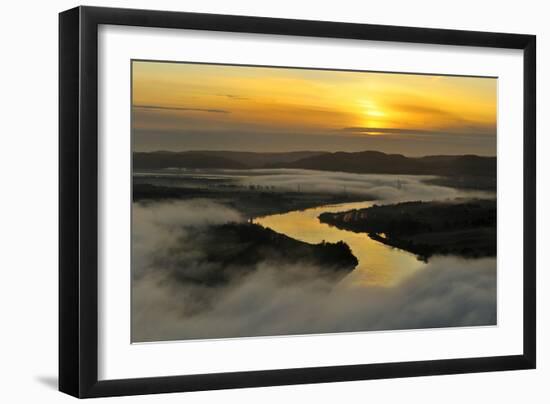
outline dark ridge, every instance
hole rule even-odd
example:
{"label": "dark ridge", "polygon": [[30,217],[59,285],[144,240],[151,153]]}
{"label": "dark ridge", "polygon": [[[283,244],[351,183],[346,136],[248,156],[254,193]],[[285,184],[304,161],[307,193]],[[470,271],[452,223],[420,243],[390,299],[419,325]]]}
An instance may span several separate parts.
{"label": "dark ridge", "polygon": [[285,168],[297,168],[358,173],[397,174],[455,176],[487,176],[492,177],[496,176],[496,157],[481,157],[472,155],[456,156],[431,156],[416,158],[411,158],[398,154],[389,154],[373,151],[366,151],[354,153],[339,152],[305,158],[286,165]]}
{"label": "dark ridge", "polygon": [[264,153],[229,151],[188,151],[184,152],[151,152],[147,153],[137,152],[133,155],[134,169],[188,168],[192,169],[203,168],[239,169],[262,168],[288,168],[357,173],[416,175],[431,175],[451,177],[496,177],[496,157],[483,157],[474,155],[444,156],[431,156],[412,158],[397,154],[388,154],[376,151],[348,152],[337,152],[333,153],[314,151],[305,151],[282,153]]}
{"label": "dark ridge", "polygon": [[469,258],[492,256],[496,256],[496,200],[470,200],[472,201],[424,202],[408,202],[391,205],[373,206],[368,208],[335,213],[322,213],[319,217],[320,221],[346,230],[368,233],[370,237],[385,244],[414,253],[424,260],[434,255],[457,255]]}

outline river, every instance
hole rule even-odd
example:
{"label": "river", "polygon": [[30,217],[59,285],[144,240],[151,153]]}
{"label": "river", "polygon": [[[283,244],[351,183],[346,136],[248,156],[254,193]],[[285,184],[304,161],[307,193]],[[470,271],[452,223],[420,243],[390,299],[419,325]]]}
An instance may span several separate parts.
{"label": "river", "polygon": [[259,185],[294,190],[298,189],[322,192],[337,192],[352,191],[356,193],[373,194],[380,196],[380,200],[319,206],[314,208],[254,218],[254,222],[295,239],[310,243],[345,241],[359,261],[357,268],[342,281],[342,285],[382,286],[393,287],[428,265],[413,254],[400,249],[391,247],[371,239],[367,234],[339,229],[320,222],[318,216],[324,212],[341,212],[349,210],[369,207],[375,204],[387,204],[415,200],[452,199],[462,197],[494,197],[494,193],[481,191],[468,191],[433,185],[422,182],[428,177],[372,174],[358,174],[304,170],[276,169],[258,169],[254,170],[193,170],[188,172],[179,170],[162,170],[158,172],[136,174],[140,181],[166,186],[205,187],[210,181],[215,185],[223,181],[228,181],[246,187]]}
{"label": "river", "polygon": [[342,282],[349,284],[372,285],[392,287],[424,267],[426,263],[417,259],[415,255],[400,249],[390,247],[372,239],[365,233],[356,233],[351,231],[339,229],[319,221],[318,216],[324,212],[338,212],[369,207],[376,201],[348,203],[333,205],[327,205],[299,211],[293,211],[282,214],[278,214],[255,218],[254,222],[295,239],[314,244],[324,241],[329,242],[343,241],[348,244],[352,251],[359,261],[358,266]]}
{"label": "river", "polygon": [[[356,285],[392,287],[426,267],[427,263],[418,259],[416,255],[400,249],[388,246],[372,239],[365,233],[357,233],[347,230],[340,229],[321,222],[317,217],[324,212],[342,212],[354,209],[366,208],[376,204],[386,204],[402,202],[409,200],[431,200],[464,197],[494,197],[490,192],[459,190],[445,187],[422,184],[420,180],[413,177],[407,177],[407,188],[397,193],[392,194],[391,198],[371,201],[326,205],[304,210],[264,216],[255,218],[254,222],[295,239],[314,244],[324,241],[329,242],[343,241],[348,244],[359,262],[356,268],[341,282],[346,286]],[[364,176],[363,178],[383,179],[387,182],[393,176]],[[415,192],[408,192],[409,188]]]}
{"label": "river", "polygon": [[[203,295],[204,288],[178,282],[158,282],[158,253],[170,250],[159,246],[174,238],[174,224],[189,226],[245,220],[249,217],[234,209],[220,204],[219,199],[140,204],[134,210],[134,232],[139,231],[139,246],[132,251],[142,255],[133,262],[146,264],[132,270],[141,272],[133,283],[132,315],[139,315],[139,321],[133,321],[133,337],[140,341],[149,341],[322,333],[488,325],[496,324],[496,258],[467,259],[456,256],[432,257],[427,264],[410,253],[372,240],[367,234],[339,229],[320,222],[318,216],[324,212],[338,212],[369,207],[375,204],[391,204],[405,201],[468,198],[495,198],[494,193],[454,189],[425,183],[425,178],[409,176],[366,175],[298,170],[258,170],[243,176],[240,172],[212,172],[207,170],[173,178],[166,186],[197,187],[217,191],[222,180],[234,185],[235,192],[249,192],[259,186],[272,192],[297,191],[323,193],[347,192],[366,200],[374,194],[377,200],[329,205],[253,218],[254,222],[295,239],[310,243],[343,241],[347,243],[358,260],[358,266],[336,285],[317,282],[288,284],[276,278],[273,266],[266,265],[237,284]],[[193,310],[204,301],[208,309],[188,317],[181,315],[183,305],[191,300]],[[196,262],[194,240],[188,239],[189,244],[183,251],[190,251],[189,264],[192,270]],[[152,183],[166,180],[155,175],[141,180]],[[182,263],[178,254],[177,265]]]}

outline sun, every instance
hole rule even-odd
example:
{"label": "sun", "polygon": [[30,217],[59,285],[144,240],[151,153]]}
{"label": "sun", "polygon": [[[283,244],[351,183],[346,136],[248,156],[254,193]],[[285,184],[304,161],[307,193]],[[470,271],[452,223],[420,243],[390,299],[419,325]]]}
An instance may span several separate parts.
{"label": "sun", "polygon": [[370,99],[363,99],[358,102],[359,106],[359,111],[361,118],[362,126],[369,128],[377,128],[386,127],[385,122],[388,114],[380,104]]}

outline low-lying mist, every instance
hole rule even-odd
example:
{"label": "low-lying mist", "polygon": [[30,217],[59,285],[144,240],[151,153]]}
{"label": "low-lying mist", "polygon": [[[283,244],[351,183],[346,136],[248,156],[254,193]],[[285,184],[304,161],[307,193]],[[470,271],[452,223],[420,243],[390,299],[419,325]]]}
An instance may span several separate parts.
{"label": "low-lying mist", "polygon": [[339,172],[289,169],[259,170],[248,170],[256,175],[243,177],[240,181],[246,185],[252,185],[294,191],[309,192],[344,193],[369,196],[373,196],[388,203],[410,200],[421,200],[450,199],[460,197],[476,197],[483,198],[494,197],[494,192],[483,191],[461,190],[454,188],[429,184],[422,181],[437,178],[432,176],[372,174],[359,174]]}
{"label": "low-lying mist", "polygon": [[[198,272],[217,268],[206,268],[197,240],[209,225],[243,220],[237,211],[207,200],[193,200],[180,202],[133,204],[132,340],[136,342],[151,341],[272,335],[487,325],[496,324],[496,260],[491,258],[466,261],[451,257],[434,257],[427,266],[398,285],[392,288],[351,285],[344,281],[336,284],[319,275],[318,269],[299,262],[282,267],[268,261],[257,264],[254,271],[228,284],[212,286],[182,281],[177,271]],[[390,199],[402,197],[401,192],[407,187],[406,194],[412,198],[443,196],[437,188],[406,177],[400,187],[392,187],[380,176],[342,174],[348,184],[361,189],[376,187]],[[321,173],[314,180],[318,185],[323,175],[323,186],[342,182],[341,174]],[[285,178],[260,177],[263,183],[292,184],[300,173]],[[287,282],[294,273],[301,282]],[[181,268],[174,271],[174,259]],[[304,174],[301,180],[306,180],[310,174]],[[174,247],[178,247],[178,255],[174,255]],[[411,197],[414,188],[418,193]]]}

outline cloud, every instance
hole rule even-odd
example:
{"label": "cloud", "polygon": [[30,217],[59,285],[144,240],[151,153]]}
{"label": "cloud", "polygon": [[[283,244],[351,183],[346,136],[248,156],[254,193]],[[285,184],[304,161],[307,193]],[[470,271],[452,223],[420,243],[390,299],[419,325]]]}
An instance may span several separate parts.
{"label": "cloud", "polygon": [[421,129],[414,129],[392,128],[368,127],[347,127],[342,129],[342,131],[349,132],[373,133],[388,134],[421,134],[428,133],[428,131]]}
{"label": "cloud", "polygon": [[359,174],[338,172],[291,169],[265,170],[250,170],[256,175],[242,178],[241,182],[247,185],[253,185],[272,186],[278,189],[286,189],[295,191],[299,188],[301,192],[323,192],[341,194],[345,192],[349,194],[362,195],[390,202],[418,200],[452,199],[460,197],[473,198],[494,197],[494,193],[481,191],[473,191],[463,190],[424,183],[423,181],[437,177],[429,176],[418,176],[374,174]]}
{"label": "cloud", "polygon": [[250,98],[232,94],[216,94],[221,97],[225,97],[234,100],[249,100]]}
{"label": "cloud", "polygon": [[[203,288],[175,283],[173,279],[153,275],[141,278],[134,286],[134,302],[133,335],[135,341],[146,341],[321,333],[490,325],[496,324],[496,264],[494,259],[477,260],[466,265],[454,258],[435,258],[422,270],[398,286],[393,288],[332,285],[320,278],[311,278],[310,283],[282,284],[278,281],[278,273],[283,269],[264,265],[236,286],[212,288]],[[195,310],[193,315],[188,315],[186,305],[198,305],[193,296],[211,300],[207,310]],[[299,265],[284,270],[305,270]]]}
{"label": "cloud", "polygon": [[[134,204],[133,229],[132,334],[133,341],[151,341],[272,335],[408,329],[444,327],[491,325],[496,324],[496,260],[492,258],[469,260],[451,257],[434,257],[426,266],[398,285],[391,288],[355,285],[345,281],[335,284],[318,275],[318,269],[298,262],[281,266],[269,261],[260,262],[251,273],[231,283],[220,286],[208,286],[182,281],[177,272],[212,270],[206,267],[201,256],[199,240],[207,225],[242,219],[238,213],[221,205],[205,200],[173,203]],[[176,243],[180,254],[173,254]],[[174,271],[174,262],[181,267]],[[292,282],[294,273],[299,282]]]}
{"label": "cloud", "polygon": [[[194,199],[189,201],[185,201],[141,204],[142,203],[134,203],[132,209],[132,274],[134,278],[139,278],[154,265],[159,256],[168,256],[171,249],[175,247],[178,242],[185,238],[190,227],[202,227],[213,224],[242,221],[241,215],[234,210],[208,200]],[[190,258],[196,254],[192,251],[188,251]]]}
{"label": "cloud", "polygon": [[200,108],[178,107],[168,107],[164,106],[146,105],[133,105],[133,108],[151,110],[156,110],[179,111],[201,112],[212,113],[230,113],[230,111],[219,109],[206,109]]}
{"label": "cloud", "polygon": [[455,118],[458,116],[451,112],[435,107],[426,105],[416,104],[393,103],[389,105],[394,109],[397,109],[401,111],[404,111],[412,113],[416,113],[443,116]]}
{"label": "cloud", "polygon": [[494,127],[471,124],[462,124],[458,131],[456,128],[450,128],[446,130],[439,130],[419,129],[391,128],[369,127],[348,127],[340,129],[344,132],[371,135],[403,135],[419,137],[444,136],[448,135],[466,137],[495,136],[496,132]]}

